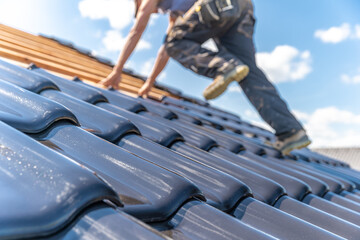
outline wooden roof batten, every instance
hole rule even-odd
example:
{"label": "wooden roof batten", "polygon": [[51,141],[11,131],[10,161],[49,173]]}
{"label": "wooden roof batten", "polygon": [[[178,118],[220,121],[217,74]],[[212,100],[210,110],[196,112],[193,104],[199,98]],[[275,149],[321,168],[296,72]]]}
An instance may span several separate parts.
{"label": "wooden roof batten", "polygon": [[[112,67],[95,59],[68,46],[61,44],[55,40],[42,36],[38,36],[7,26],[0,23],[0,57],[2,57],[19,63],[19,65],[34,63],[39,67],[66,78],[71,79],[76,76],[89,83],[96,84],[107,76],[111,72]],[[124,72],[122,76],[122,81],[119,86],[120,90],[131,95],[137,94],[138,91],[144,83],[143,79],[138,78]],[[165,96],[169,96],[179,98],[179,97],[162,89],[152,88],[150,93],[150,97],[160,100]]]}

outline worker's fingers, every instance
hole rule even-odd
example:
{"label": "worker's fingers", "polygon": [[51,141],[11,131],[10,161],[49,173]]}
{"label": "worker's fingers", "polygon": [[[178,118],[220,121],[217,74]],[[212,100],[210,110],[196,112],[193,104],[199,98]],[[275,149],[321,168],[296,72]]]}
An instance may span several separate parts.
{"label": "worker's fingers", "polygon": [[105,87],[110,87],[110,86],[117,90],[119,90],[119,85],[121,81],[121,77],[112,75],[111,75],[99,82],[99,84]]}
{"label": "worker's fingers", "polygon": [[112,83],[111,85],[115,90],[119,90],[119,86],[121,79],[117,78],[119,79],[115,79]]}
{"label": "worker's fingers", "polygon": [[143,87],[139,89],[138,94],[138,96],[140,96],[144,98],[147,98],[148,96],[148,92],[149,94],[150,89],[144,85]]}
{"label": "worker's fingers", "polygon": [[115,90],[119,90],[120,89],[119,84],[118,82],[117,84],[113,84],[112,86]]}
{"label": "worker's fingers", "polygon": [[104,79],[99,82],[98,83],[98,84],[106,86],[104,85],[108,84],[106,83],[106,79]]}
{"label": "worker's fingers", "polygon": [[150,91],[145,91],[144,93],[143,91],[142,97],[146,99],[147,97],[148,99],[148,92]]}
{"label": "worker's fingers", "polygon": [[138,94],[138,96],[143,97],[144,93],[144,91],[141,87],[141,89],[139,89]]}
{"label": "worker's fingers", "polygon": [[110,79],[106,78],[107,79],[103,79],[103,80],[98,83],[103,86],[108,87],[111,85]]}

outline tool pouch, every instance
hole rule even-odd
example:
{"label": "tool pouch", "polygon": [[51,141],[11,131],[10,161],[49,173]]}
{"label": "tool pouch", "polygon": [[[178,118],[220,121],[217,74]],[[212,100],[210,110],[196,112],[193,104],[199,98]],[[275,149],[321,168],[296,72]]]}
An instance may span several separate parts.
{"label": "tool pouch", "polygon": [[203,0],[200,4],[200,5],[196,7],[196,12],[198,13],[200,22],[204,23],[205,24],[210,24],[221,21],[225,21],[231,19],[240,15],[240,5],[239,0]]}

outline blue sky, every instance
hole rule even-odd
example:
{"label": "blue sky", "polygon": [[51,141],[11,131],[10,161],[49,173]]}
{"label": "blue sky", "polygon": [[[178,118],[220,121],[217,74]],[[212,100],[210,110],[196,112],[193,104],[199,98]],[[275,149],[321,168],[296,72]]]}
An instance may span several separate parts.
{"label": "blue sky", "polygon": [[[257,20],[254,39],[258,53],[257,58],[259,64],[274,83],[291,108],[305,126],[314,142],[313,146],[360,146],[360,27],[360,0],[294,0],[290,1],[280,0],[253,0],[255,7],[255,15]],[[69,40],[79,46],[90,49],[98,55],[109,58],[115,62],[127,33],[132,25],[133,5],[131,0],[10,0],[0,0],[0,22],[35,34],[41,33]],[[140,45],[131,58],[127,66],[136,72],[146,75],[151,69],[157,50],[161,46],[167,24],[167,15],[158,15],[153,17]],[[178,88],[187,94],[200,97],[204,88],[210,83],[209,79],[200,77],[185,69],[172,60],[159,80],[167,85]],[[265,126],[236,84],[233,84],[226,93],[211,103],[238,114],[248,121]]]}

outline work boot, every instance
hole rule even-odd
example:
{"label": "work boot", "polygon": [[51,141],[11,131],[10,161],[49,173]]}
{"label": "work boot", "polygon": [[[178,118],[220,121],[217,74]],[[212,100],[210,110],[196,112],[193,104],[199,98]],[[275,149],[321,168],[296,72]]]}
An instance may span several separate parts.
{"label": "work boot", "polygon": [[283,155],[288,155],[292,150],[304,148],[311,144],[311,142],[306,133],[304,130],[299,130],[292,135],[281,140],[278,140],[274,143],[272,143],[272,146],[282,152]]}
{"label": "work boot", "polygon": [[203,95],[207,100],[213,99],[216,98],[224,92],[227,88],[230,83],[234,81],[240,82],[241,81],[248,75],[249,71],[249,67],[245,65],[238,65],[233,69],[228,72],[227,73],[218,75],[210,85],[204,90]]}

